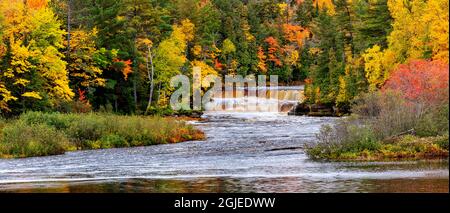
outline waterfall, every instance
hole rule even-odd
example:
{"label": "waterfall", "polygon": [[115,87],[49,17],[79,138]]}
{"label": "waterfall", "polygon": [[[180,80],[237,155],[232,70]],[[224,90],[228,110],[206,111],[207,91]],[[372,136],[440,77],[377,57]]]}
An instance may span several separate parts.
{"label": "waterfall", "polygon": [[300,102],[303,100],[303,94],[304,86],[279,86],[274,88],[268,87],[252,87],[236,88],[232,91],[219,91],[214,94],[214,98],[207,105],[208,111],[229,112],[288,112]]}

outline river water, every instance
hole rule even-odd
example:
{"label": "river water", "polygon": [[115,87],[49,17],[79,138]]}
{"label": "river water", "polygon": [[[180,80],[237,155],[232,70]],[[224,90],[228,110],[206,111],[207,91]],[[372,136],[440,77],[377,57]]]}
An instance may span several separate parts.
{"label": "river water", "polygon": [[437,161],[366,162],[330,162],[309,160],[304,151],[305,146],[314,142],[314,137],[321,125],[333,123],[336,118],[321,118],[288,116],[280,112],[249,112],[221,111],[204,114],[205,120],[192,123],[206,132],[207,137],[206,141],[195,141],[182,143],[144,147],[69,152],[63,155],[21,159],[0,159],[0,191],[7,192],[449,192],[449,169],[447,160]]}

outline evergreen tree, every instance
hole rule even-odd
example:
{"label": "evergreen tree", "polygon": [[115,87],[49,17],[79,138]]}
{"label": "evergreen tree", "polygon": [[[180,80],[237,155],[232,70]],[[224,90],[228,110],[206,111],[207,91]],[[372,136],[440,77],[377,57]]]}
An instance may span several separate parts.
{"label": "evergreen tree", "polygon": [[392,19],[388,8],[387,1],[389,0],[358,0],[353,2],[353,7],[355,11],[355,16],[356,21],[355,26],[355,41],[354,43],[356,52],[360,53],[369,48],[375,45],[378,45],[383,48],[383,49],[387,47],[387,37],[392,29],[392,24],[391,26]]}
{"label": "evergreen tree", "polygon": [[311,23],[316,16],[316,11],[314,8],[314,4],[313,0],[305,0],[298,6],[297,15],[297,19],[301,26],[310,26]]}

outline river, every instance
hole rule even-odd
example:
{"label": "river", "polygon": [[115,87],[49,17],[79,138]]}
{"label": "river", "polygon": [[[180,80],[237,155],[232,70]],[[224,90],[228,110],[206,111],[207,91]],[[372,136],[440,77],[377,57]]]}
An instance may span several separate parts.
{"label": "river", "polygon": [[333,123],[336,118],[321,118],[288,116],[282,112],[249,112],[221,111],[204,114],[205,121],[192,122],[207,134],[207,140],[145,147],[69,152],[63,155],[20,159],[0,159],[0,191],[5,192],[449,192],[449,169],[447,160],[437,161],[364,162],[330,162],[309,160],[304,151],[305,145],[314,143],[314,137],[321,125]]}

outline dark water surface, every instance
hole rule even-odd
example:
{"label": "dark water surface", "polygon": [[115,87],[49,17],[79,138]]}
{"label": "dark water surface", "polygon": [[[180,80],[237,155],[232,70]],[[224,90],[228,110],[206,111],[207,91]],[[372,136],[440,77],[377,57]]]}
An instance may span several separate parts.
{"label": "dark water surface", "polygon": [[208,137],[206,141],[197,141],[174,144],[133,148],[69,152],[64,155],[22,159],[0,159],[0,191],[7,192],[449,192],[449,172],[448,161],[360,162],[320,162],[309,160],[304,152],[304,146],[313,142],[314,134],[318,132],[321,125],[334,122],[334,118],[293,117],[275,113],[229,113],[224,112],[206,114],[207,121],[195,123],[199,128],[203,129]]}

